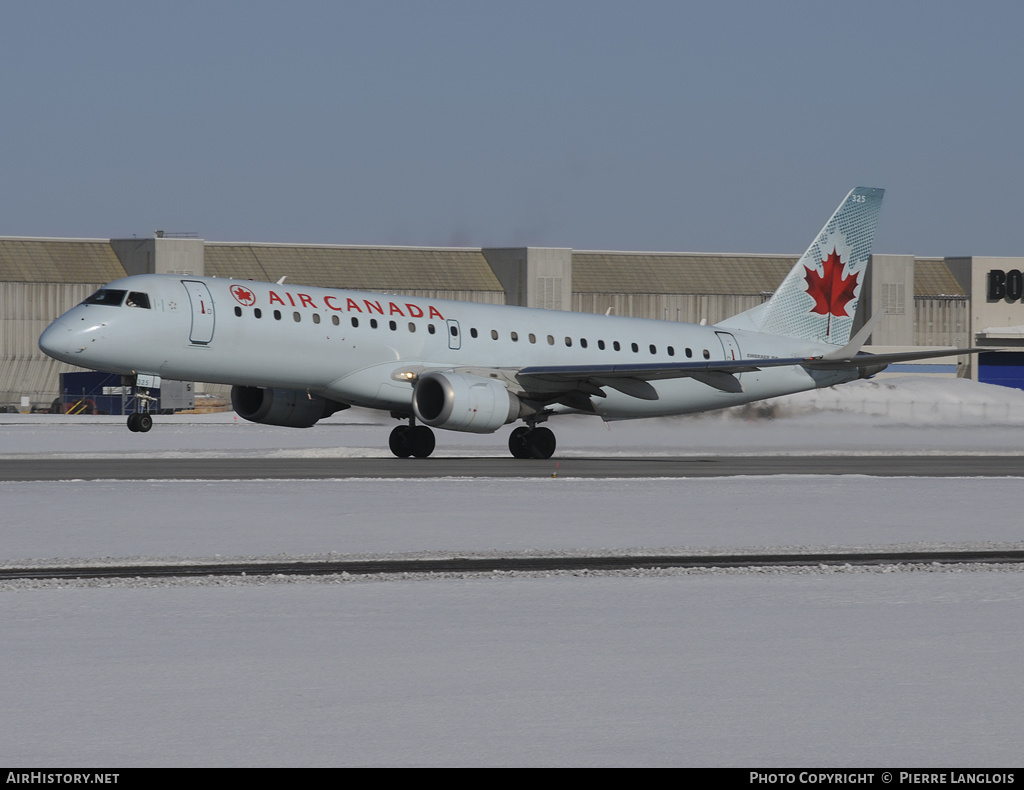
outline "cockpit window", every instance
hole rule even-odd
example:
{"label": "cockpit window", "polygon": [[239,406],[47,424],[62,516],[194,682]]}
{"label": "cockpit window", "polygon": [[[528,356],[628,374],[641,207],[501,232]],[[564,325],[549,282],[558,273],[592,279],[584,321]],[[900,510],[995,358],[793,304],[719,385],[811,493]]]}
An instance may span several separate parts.
{"label": "cockpit window", "polygon": [[126,290],[101,289],[87,298],[83,304],[91,304],[111,306],[120,306],[126,294]]}
{"label": "cockpit window", "polygon": [[129,292],[125,305],[129,307],[136,307],[146,309],[151,309],[150,300],[148,294],[141,292]]}

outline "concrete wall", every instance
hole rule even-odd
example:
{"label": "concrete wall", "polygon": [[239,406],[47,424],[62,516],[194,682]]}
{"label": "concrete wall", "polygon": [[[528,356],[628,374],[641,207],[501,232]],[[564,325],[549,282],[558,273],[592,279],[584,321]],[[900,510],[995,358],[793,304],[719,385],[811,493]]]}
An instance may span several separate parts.
{"label": "concrete wall", "polygon": [[482,250],[485,259],[504,289],[506,304],[557,310],[572,310],[572,250],[568,248],[486,248]]}
{"label": "concrete wall", "polygon": [[868,297],[863,309],[864,320],[870,320],[879,310],[884,311],[884,316],[870,338],[871,344],[891,346],[908,346],[914,344],[914,255],[872,255],[863,293]]}
{"label": "concrete wall", "polygon": [[191,276],[204,276],[204,241],[200,239],[150,238],[148,239],[124,239],[110,240],[111,247],[129,275],[156,273],[180,274]]}
{"label": "concrete wall", "polygon": [[[1004,273],[1024,271],[1024,257],[989,257],[975,256],[970,258],[971,270],[972,320],[971,331],[974,336],[980,335],[985,328],[1024,327],[1024,303],[1019,296],[1015,299],[1005,296],[992,298],[989,293],[989,277],[992,272],[999,271]],[[1018,334],[1021,332],[998,332],[993,334]]]}

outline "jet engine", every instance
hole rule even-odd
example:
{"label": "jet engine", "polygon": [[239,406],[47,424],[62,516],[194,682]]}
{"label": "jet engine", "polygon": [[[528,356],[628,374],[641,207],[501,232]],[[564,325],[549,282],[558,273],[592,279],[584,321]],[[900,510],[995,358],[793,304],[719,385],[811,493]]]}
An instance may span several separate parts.
{"label": "jet engine", "polygon": [[231,392],[232,406],[237,414],[247,420],[258,423],[288,427],[306,428],[342,409],[350,408],[348,405],[306,392],[286,389],[233,386]]}
{"label": "jet engine", "polygon": [[412,403],[415,415],[423,423],[429,426],[443,429],[477,433],[492,433],[505,424],[515,421],[521,414],[520,401],[501,382],[476,376],[451,373],[433,372],[421,376],[415,384]]}

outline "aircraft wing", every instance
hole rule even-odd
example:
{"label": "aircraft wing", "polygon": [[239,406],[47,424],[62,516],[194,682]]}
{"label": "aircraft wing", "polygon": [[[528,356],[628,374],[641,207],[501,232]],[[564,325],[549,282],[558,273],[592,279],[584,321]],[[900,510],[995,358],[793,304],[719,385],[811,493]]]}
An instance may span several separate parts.
{"label": "aircraft wing", "polygon": [[905,352],[888,354],[842,353],[846,348],[823,356],[668,363],[645,363],[618,365],[571,366],[531,366],[519,369],[514,378],[527,393],[562,391],[576,391],[588,395],[605,396],[601,388],[608,387],[640,399],[655,400],[659,397],[650,381],[678,378],[692,378],[725,392],[743,392],[741,382],[735,375],[771,367],[802,366],[809,369],[830,370],[868,370],[877,367],[879,371],[891,363],[972,353],[987,349],[966,348],[935,351]]}
{"label": "aircraft wing", "polygon": [[873,354],[862,352],[852,355],[830,354],[811,360],[805,366],[816,369],[833,370],[855,368],[863,369],[900,362],[976,353],[997,350],[992,348],[974,348],[950,349],[939,351],[904,352],[886,354]]}
{"label": "aircraft wing", "polygon": [[802,365],[811,362],[814,358],[797,357],[781,359],[759,359],[666,363],[646,363],[615,365],[571,366],[531,366],[520,369],[516,375],[517,382],[527,391],[577,390],[590,395],[604,396],[601,387],[609,387],[631,396],[654,401],[659,397],[649,381],[677,378],[693,378],[725,392],[742,392],[742,386],[734,374],[756,371],[766,367]]}

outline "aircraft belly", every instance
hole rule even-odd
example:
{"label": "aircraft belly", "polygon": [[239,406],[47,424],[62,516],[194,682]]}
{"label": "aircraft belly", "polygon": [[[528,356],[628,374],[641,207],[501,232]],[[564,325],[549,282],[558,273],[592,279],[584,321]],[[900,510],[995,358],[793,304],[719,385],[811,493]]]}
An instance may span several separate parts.
{"label": "aircraft belly", "polygon": [[366,367],[329,383],[320,393],[327,397],[356,405],[381,409],[404,410],[411,408],[413,390],[410,383],[391,379],[396,367],[394,361],[386,364]]}

